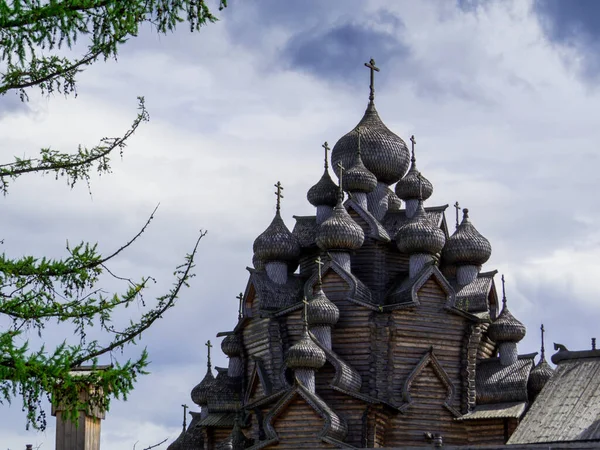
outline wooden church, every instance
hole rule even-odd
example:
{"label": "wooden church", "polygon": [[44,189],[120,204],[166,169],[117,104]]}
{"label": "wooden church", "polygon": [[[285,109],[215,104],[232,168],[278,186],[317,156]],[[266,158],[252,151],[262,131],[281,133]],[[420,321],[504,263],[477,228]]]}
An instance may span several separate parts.
{"label": "wooden church", "polygon": [[316,209],[314,216],[294,216],[296,223],[291,232],[283,222],[280,209],[281,183],[277,183],[277,210],[271,223],[253,243],[254,258],[245,292],[240,295],[240,313],[231,331],[222,332],[221,350],[229,357],[229,367],[212,369],[209,355],[207,373],[190,394],[201,412],[191,412],[192,420],[168,449],[316,449],[505,444],[553,372],[542,354],[536,365],[535,354],[518,354],[517,345],[527,331],[508,309],[502,279],[502,298],[498,295],[496,271],[481,269],[492,253],[491,244],[476,228],[467,209],[456,207],[456,226],[447,224],[446,206],[427,205],[434,187],[417,168],[414,137],[409,138],[411,148],[383,123],[374,104],[373,74],[377,69],[372,59],[366,66],[371,70],[370,96],[366,111],[356,127],[337,141],[331,152],[331,166],[338,180],[336,185],[329,174],[328,145],[324,143],[325,169],[320,179],[307,191],[307,199]]}

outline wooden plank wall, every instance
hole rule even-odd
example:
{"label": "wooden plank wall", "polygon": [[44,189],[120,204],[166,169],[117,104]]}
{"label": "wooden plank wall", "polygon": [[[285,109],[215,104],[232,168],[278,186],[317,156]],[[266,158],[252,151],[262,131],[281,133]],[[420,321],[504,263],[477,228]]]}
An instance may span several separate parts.
{"label": "wooden plank wall", "polygon": [[273,425],[280,439],[279,444],[266,448],[287,449],[331,449],[335,447],[322,441],[317,435],[322,431],[325,422],[303,398],[296,396],[290,403],[280,416],[276,418]]}
{"label": "wooden plank wall", "polygon": [[[392,388],[391,397],[396,404],[403,403],[402,394],[405,381],[432,345],[435,355],[454,385],[456,392],[450,403],[452,407],[461,410],[463,359],[463,347],[468,324],[465,318],[451,313],[444,309],[447,296],[435,280],[431,279],[419,291],[420,305],[414,309],[393,311],[391,319],[392,359],[390,367],[393,371],[390,387]],[[404,415],[400,414],[391,418],[391,423],[386,438],[386,445],[424,445],[423,432],[441,433],[444,437],[444,442],[458,444],[466,441],[466,435],[462,423],[454,421],[454,416],[443,406],[447,393],[447,389],[429,364],[413,384],[411,394],[415,402]]]}
{"label": "wooden plank wall", "polygon": [[332,330],[332,350],[361,374],[363,381],[361,392],[369,393],[369,380],[372,375],[370,370],[372,362],[372,354],[370,334],[370,320],[372,311],[347,300],[349,290],[347,282],[336,273],[329,270],[325,275],[323,281],[323,289],[328,298],[337,305],[340,311],[340,317],[338,322]]}
{"label": "wooden plank wall", "polygon": [[100,446],[100,441],[101,419],[87,416],[82,412],[80,413],[77,424],[62,420],[62,412],[56,412],[57,424],[55,440],[56,450],[99,450]]}
{"label": "wooden plank wall", "polygon": [[488,420],[472,421],[464,421],[467,428],[468,438],[468,444],[473,445],[500,445],[505,443],[505,423],[504,419],[486,419]]}

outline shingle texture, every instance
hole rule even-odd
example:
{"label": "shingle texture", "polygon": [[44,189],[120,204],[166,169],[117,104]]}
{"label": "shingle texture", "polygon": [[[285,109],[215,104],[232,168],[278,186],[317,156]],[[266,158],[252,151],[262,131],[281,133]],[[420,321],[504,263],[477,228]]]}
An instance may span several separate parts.
{"label": "shingle texture", "polygon": [[544,387],[527,414],[510,439],[508,444],[518,444],[540,442],[583,441],[600,440],[600,350],[597,357],[589,358],[576,358],[560,361],[553,376]]}
{"label": "shingle texture", "polygon": [[527,357],[520,357],[515,363],[508,366],[503,366],[500,362],[499,358],[492,358],[479,361],[476,371],[476,386],[477,396],[476,401],[478,405],[483,404],[527,401],[528,397],[527,387],[528,377],[533,365],[533,355],[527,355]]}

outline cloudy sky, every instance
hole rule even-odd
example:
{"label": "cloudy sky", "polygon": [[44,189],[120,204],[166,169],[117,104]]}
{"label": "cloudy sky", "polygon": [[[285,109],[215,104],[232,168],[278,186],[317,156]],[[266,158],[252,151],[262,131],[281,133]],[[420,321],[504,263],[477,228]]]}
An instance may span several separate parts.
{"label": "cloudy sky", "polygon": [[[158,281],[146,298],[168,290],[174,268],[192,247],[200,229],[208,230],[197,257],[196,276],[175,307],[142,338],[152,357],[151,374],[142,378],[126,402],[116,400],[102,425],[103,450],[140,449],[181,432],[181,403],[192,405],[188,392],[205,375],[205,341],[234,326],[237,315],[237,294],[245,288],[253,240],[270,223],[275,209],[274,183],[280,180],[285,187],[282,214],[291,229],[294,215],[314,213],[304,194],[322,175],[322,141],[334,142],[358,123],[368,102],[368,73],[363,63],[374,57],[381,70],[376,79],[376,105],[386,125],[406,140],[415,133],[420,170],[435,186],[428,205],[454,203],[469,207],[474,225],[492,242],[493,254],[486,268],[505,272],[510,309],[530,330],[519,348],[522,354],[539,350],[539,323],[546,323],[549,352],[554,341],[573,349],[585,349],[597,331],[600,232],[599,155],[600,6],[595,0],[415,1],[354,0],[285,2],[280,0],[232,1],[219,15],[222,21],[191,35],[185,27],[170,36],[158,36],[148,29],[123,47],[117,62],[98,63],[80,76],[78,97],[41,97],[34,92],[27,105],[11,94],[0,98],[0,148],[5,161],[16,155],[33,155],[41,146],[74,151],[79,143],[93,145],[102,137],[122,134],[136,114],[136,96],[144,95],[152,118],[132,137],[121,161],[116,158],[111,175],[92,178],[90,195],[84,184],[71,189],[50,177],[19,178],[3,200],[3,250],[11,255],[64,255],[65,242],[94,241],[107,254],[137,232],[158,202],[161,208],[147,233],[111,266],[120,276],[153,275]],[[20,449],[27,443],[54,448],[54,418],[45,433],[27,432],[19,401],[0,407],[0,448]],[[68,330],[50,327],[44,341],[53,343],[70,336]],[[214,355],[217,365],[227,365],[223,355]]]}

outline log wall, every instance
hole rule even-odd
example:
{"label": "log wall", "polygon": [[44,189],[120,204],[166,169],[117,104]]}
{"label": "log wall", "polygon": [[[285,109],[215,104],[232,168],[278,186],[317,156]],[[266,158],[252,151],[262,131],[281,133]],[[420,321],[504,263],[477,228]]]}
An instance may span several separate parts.
{"label": "log wall", "polygon": [[[433,352],[454,386],[455,394],[448,404],[457,410],[461,411],[464,365],[465,365],[463,348],[469,325],[465,318],[451,313],[445,309],[446,295],[437,282],[430,278],[418,292],[420,305],[414,309],[393,311],[390,320],[390,327],[392,347],[389,369],[393,373],[387,384],[391,388],[390,397],[397,404],[403,404],[402,394],[405,382],[432,345]],[[446,387],[429,364],[412,383],[411,394],[414,403],[405,414],[401,414],[391,418],[390,426],[386,435],[386,445],[425,445],[423,432],[439,433],[444,436],[444,442],[451,444],[458,444],[466,441],[466,434],[462,423],[454,421],[454,415],[443,406],[448,391]]]}
{"label": "log wall", "polygon": [[266,447],[272,449],[331,449],[335,447],[324,442],[317,435],[322,431],[325,421],[300,396],[296,396],[282,413],[275,419],[273,424],[280,441],[277,445]]}

